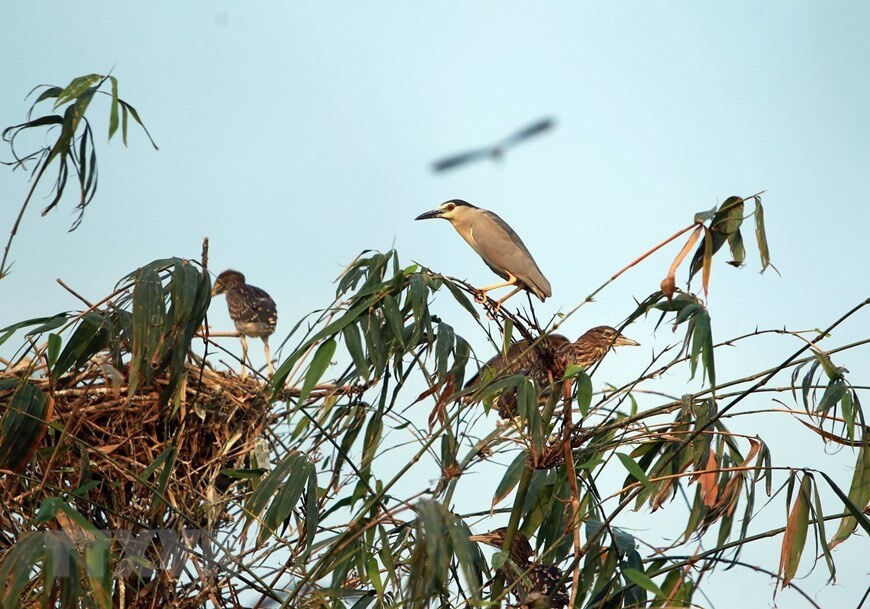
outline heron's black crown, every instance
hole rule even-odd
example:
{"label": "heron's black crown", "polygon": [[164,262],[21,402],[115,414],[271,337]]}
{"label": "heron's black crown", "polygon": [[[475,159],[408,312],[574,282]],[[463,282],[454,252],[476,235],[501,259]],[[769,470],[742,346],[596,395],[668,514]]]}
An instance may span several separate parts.
{"label": "heron's black crown", "polygon": [[441,205],[452,204],[458,206],[463,206],[476,209],[478,208],[464,200],[460,199],[450,199]]}

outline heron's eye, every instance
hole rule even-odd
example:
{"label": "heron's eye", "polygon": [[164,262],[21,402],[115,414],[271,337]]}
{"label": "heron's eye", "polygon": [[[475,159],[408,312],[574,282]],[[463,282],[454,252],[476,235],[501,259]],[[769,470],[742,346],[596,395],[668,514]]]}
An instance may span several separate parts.
{"label": "heron's eye", "polygon": [[450,211],[454,210],[455,206],[456,205],[452,203],[448,203],[446,206],[446,210],[449,211]]}

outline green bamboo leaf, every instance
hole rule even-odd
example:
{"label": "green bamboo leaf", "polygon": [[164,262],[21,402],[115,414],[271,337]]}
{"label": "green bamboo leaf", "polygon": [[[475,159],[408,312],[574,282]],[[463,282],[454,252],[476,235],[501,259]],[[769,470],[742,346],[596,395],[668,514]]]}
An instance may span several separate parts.
{"label": "green bamboo leaf", "polygon": [[393,295],[387,294],[383,300],[383,309],[384,315],[391,328],[393,335],[400,345],[404,346],[403,336],[404,330],[404,321],[397,302]]}
{"label": "green bamboo leaf", "polygon": [[754,215],[755,217],[755,231],[761,263],[761,273],[770,265],[770,256],[765,229],[764,218],[764,212],[760,197],[754,197],[755,209]]}
{"label": "green bamboo leaf", "polygon": [[538,389],[533,381],[528,378],[524,378],[517,391],[517,409],[520,416],[525,420],[532,447],[539,451],[543,449],[545,442],[544,423],[541,416],[541,410],[539,406],[539,396]]}
{"label": "green bamboo leaf", "polygon": [[94,85],[100,82],[104,78],[98,74],[91,74],[74,78],[57,96],[54,106],[55,109],[68,102],[80,97]]}
{"label": "green bamboo leaf", "polygon": [[30,326],[40,325],[36,329],[29,331],[26,335],[28,336],[56,328],[64,324],[69,318],[67,313],[62,313],[55,316],[34,318],[22,321],[5,327],[0,330],[0,345],[4,344],[17,330]]}
{"label": "green bamboo leaf", "polygon": [[268,535],[277,531],[278,526],[291,514],[303,492],[310,487],[311,477],[316,481],[316,472],[313,464],[304,453],[292,451],[264,477],[256,489],[252,492],[243,509],[246,517],[246,529],[254,519],[260,521],[262,525],[258,538],[260,544]]}
{"label": "green bamboo leaf", "polygon": [[4,581],[4,586],[0,590],[0,600],[2,600],[2,609],[19,609],[21,605],[21,599],[25,597],[25,591],[31,579],[31,575],[37,568],[37,564],[45,554],[43,532],[33,532],[24,532],[18,540],[9,548],[5,551],[5,555],[0,565],[0,581]]}
{"label": "green bamboo leaf", "polygon": [[470,540],[471,532],[468,526],[461,518],[448,512],[445,517],[453,553],[466,580],[470,584],[472,601],[476,604],[479,599],[478,591],[481,587],[480,574],[486,564],[478,545]]}
{"label": "green bamboo leaf", "polygon": [[340,332],[346,327],[354,322],[367,311],[377,300],[378,296],[372,296],[351,308],[344,316],[328,324],[311,338],[303,343],[287,360],[278,367],[270,383],[272,390],[276,392],[281,390],[288,376],[299,359],[314,345],[326,338],[331,337]]}
{"label": "green bamboo leaf", "polygon": [[90,591],[89,597],[94,601],[96,607],[100,609],[112,609],[112,563],[110,555],[110,542],[101,536],[91,540],[85,545],[84,554],[84,560]]}
{"label": "green bamboo leaf", "polygon": [[149,383],[151,379],[152,366],[164,340],[167,315],[161,279],[157,271],[149,267],[143,267],[136,273],[133,294],[133,332],[132,355],[128,395],[132,397],[141,382]]}
{"label": "green bamboo leaf", "polygon": [[[576,396],[578,408],[583,417],[587,416],[591,403],[593,395],[593,388],[591,378],[582,370],[578,370],[572,373],[574,377],[574,382],[576,386]],[[567,377],[568,371],[565,372]]]}
{"label": "green bamboo leaf", "polygon": [[119,108],[118,85],[117,77],[111,76],[107,76],[111,84],[111,95],[112,99],[111,103],[108,140],[111,140],[119,126]]}
{"label": "green bamboo leaf", "polygon": [[301,404],[305,401],[314,387],[319,381],[330,365],[331,361],[336,349],[336,343],[335,339],[331,338],[318,347],[307,372],[301,388],[298,403]]}
{"label": "green bamboo leaf", "polygon": [[425,280],[420,272],[416,272],[410,275],[408,285],[409,285],[406,297],[406,305],[410,302],[415,320],[419,325],[423,320],[427,302],[427,289]]}
{"label": "green bamboo leaf", "polygon": [[34,102],[34,106],[39,103],[47,99],[52,98],[56,98],[63,92],[63,88],[55,86],[51,86],[45,88],[43,92],[38,96]]}
{"label": "green bamboo leaf", "polygon": [[632,568],[623,568],[622,572],[625,577],[633,583],[660,598],[665,597],[665,596],[660,587],[642,571]]}
{"label": "green bamboo leaf", "polygon": [[835,581],[836,569],[835,564],[827,538],[825,528],[825,518],[822,508],[818,485],[813,485],[813,497],[812,516],[816,533],[816,538],[822,549],[822,553],[825,559],[830,575],[829,582]]}
{"label": "green bamboo leaf", "polygon": [[631,456],[626,454],[617,452],[616,455],[619,458],[623,465],[634,478],[642,483],[646,490],[652,493],[656,491],[651,484],[648,478],[644,472]]}
{"label": "green bamboo leaf", "polygon": [[479,314],[464,293],[454,284],[449,279],[445,278],[444,280],[444,284],[448,289],[455,300],[468,312],[476,319],[479,319]]}
{"label": "green bamboo leaf", "polygon": [[848,391],[848,387],[844,380],[840,379],[831,383],[827,386],[823,395],[815,411],[817,413],[822,413],[834,406],[841,400]]}
{"label": "green bamboo leaf", "polygon": [[175,446],[171,446],[165,449],[155,462],[155,465],[159,463],[162,468],[155,495],[153,502],[152,513],[156,515],[160,513],[160,509],[163,505],[163,501],[176,461],[177,450]]}
{"label": "green bamboo leaf", "polygon": [[362,341],[358,327],[352,324],[345,327],[342,331],[342,336],[346,347],[356,368],[357,373],[367,381],[369,377],[369,367],[363,350]]}
{"label": "green bamboo leaf", "polygon": [[[636,551],[637,547],[637,543],[634,537],[630,534],[618,528],[608,526],[607,531],[612,532],[614,542],[620,552],[625,553]],[[593,518],[587,518],[585,524],[585,534],[587,539],[591,539],[603,534],[602,529],[605,529],[605,525],[600,521]]]}
{"label": "green bamboo leaf", "polygon": [[508,467],[494,494],[490,508],[493,508],[504,500],[517,485],[528,463],[528,453],[522,450]]}
{"label": "green bamboo leaf", "polygon": [[727,235],[737,234],[743,221],[744,205],[744,201],[741,197],[735,196],[731,196],[720,206],[719,210],[711,223],[711,228],[720,233]]}
{"label": "green bamboo leaf", "polygon": [[125,135],[124,140],[126,146],[126,135],[127,113],[129,110],[129,113],[139,125],[146,134],[150,142],[155,150],[159,150],[159,149],[151,135],[140,118],[137,111],[133,106],[121,99],[118,100],[123,109],[123,125],[122,129]]}
{"label": "green bamboo leaf", "polygon": [[0,409],[2,416],[0,420],[0,469],[19,471],[27,462],[40,443],[46,430],[46,425],[53,413],[53,400],[39,388],[27,381],[22,381],[18,386],[9,403]]}
{"label": "green bamboo leaf", "polygon": [[47,362],[49,369],[53,368],[59,355],[62,344],[61,338],[58,334],[50,333],[48,339],[46,352]]}
{"label": "green bamboo leaf", "polygon": [[439,323],[437,331],[437,339],[435,352],[436,370],[439,376],[443,378],[448,372],[449,355],[454,346],[455,334],[452,326],[445,323]]}
{"label": "green bamboo leaf", "polygon": [[844,494],[839,488],[827,475],[823,474],[826,479],[843,502],[847,509],[852,515],[842,519],[839,528],[831,540],[830,547],[838,545],[850,537],[860,523],[866,534],[870,534],[870,521],[862,512],[870,503],[870,451],[866,443],[860,446],[848,495]]}
{"label": "green bamboo leaf", "polygon": [[742,237],[739,230],[728,235],[728,240],[729,246],[732,256],[732,260],[727,262],[733,266],[738,267],[744,263],[746,255]]}

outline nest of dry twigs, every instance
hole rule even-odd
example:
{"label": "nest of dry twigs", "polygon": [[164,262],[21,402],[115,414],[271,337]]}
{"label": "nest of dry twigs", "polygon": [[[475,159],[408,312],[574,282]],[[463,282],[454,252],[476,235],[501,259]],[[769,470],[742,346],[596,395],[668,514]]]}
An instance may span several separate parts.
{"label": "nest of dry twigs", "polygon": [[[100,530],[123,531],[204,529],[212,532],[231,518],[228,509],[234,478],[222,470],[248,467],[258,438],[263,437],[270,418],[268,389],[256,380],[241,378],[230,372],[217,372],[206,366],[187,366],[184,384],[170,403],[161,398],[166,382],[161,376],[131,396],[125,383],[126,373],[110,366],[108,357],[99,354],[73,375],[66,375],[55,382],[30,370],[26,380],[51,396],[47,430],[35,451],[16,476],[7,474],[0,492],[4,508],[0,513],[0,528],[9,531],[27,527],[45,497],[61,497]],[[155,586],[164,590],[164,607],[198,606],[204,599],[168,599],[174,588],[166,575],[165,587],[152,580],[147,600],[139,595],[144,607],[155,600]],[[72,521],[58,517],[47,525],[71,532],[82,533]],[[141,606],[132,598],[127,598],[126,607]],[[10,369],[0,376],[21,375]]]}

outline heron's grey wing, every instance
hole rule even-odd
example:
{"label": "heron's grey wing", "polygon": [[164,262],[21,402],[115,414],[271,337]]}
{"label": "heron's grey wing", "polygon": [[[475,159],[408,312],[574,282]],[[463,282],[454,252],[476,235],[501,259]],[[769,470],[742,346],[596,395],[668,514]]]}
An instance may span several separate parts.
{"label": "heron's grey wing", "polygon": [[549,130],[555,125],[555,121],[551,117],[547,117],[529,125],[506,137],[499,145],[503,148],[513,146],[525,140],[533,137]]}
{"label": "heron's grey wing", "polygon": [[493,156],[493,149],[488,147],[486,148],[480,148],[449,156],[433,162],[432,167],[433,171],[438,172],[445,171],[462,165],[468,163],[485,158],[489,158]]}
{"label": "heron's grey wing", "polygon": [[552,295],[550,283],[544,276],[531,254],[517,233],[501,218],[496,214],[487,210],[481,210],[485,218],[490,222],[489,226],[480,228],[489,232],[486,239],[475,238],[479,253],[487,264],[495,271],[504,276],[505,271],[509,272],[534,291],[539,298],[543,299]]}

